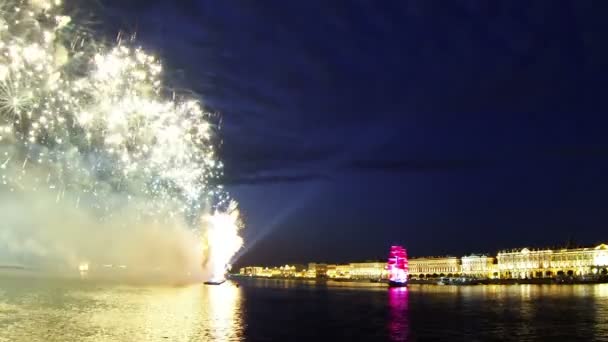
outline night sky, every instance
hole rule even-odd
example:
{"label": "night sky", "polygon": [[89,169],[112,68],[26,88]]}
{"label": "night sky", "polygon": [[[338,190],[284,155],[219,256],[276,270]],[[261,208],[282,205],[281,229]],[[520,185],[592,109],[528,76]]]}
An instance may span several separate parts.
{"label": "night sky", "polygon": [[513,247],[563,245],[570,239],[585,245],[608,240],[608,116],[608,1],[325,1],[245,1],[99,0],[98,19],[105,32],[137,32],[137,43],[164,59],[167,80],[199,95],[209,109],[222,115],[221,154],[226,166],[225,184],[242,207],[246,221],[246,248],[240,256],[238,264],[278,264],[313,261],[339,262],[383,258],[392,242],[404,244],[412,256],[490,252]]}

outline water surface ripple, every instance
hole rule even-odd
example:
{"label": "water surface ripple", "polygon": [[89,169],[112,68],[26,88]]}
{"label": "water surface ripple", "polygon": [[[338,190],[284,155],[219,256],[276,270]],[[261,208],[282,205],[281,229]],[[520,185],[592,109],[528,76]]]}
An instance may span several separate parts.
{"label": "water surface ripple", "polygon": [[0,341],[289,341],[349,340],[364,341],[608,341],[608,285],[576,285],[440,286],[414,285],[407,289],[388,289],[381,284],[335,283],[329,285],[306,282],[267,280],[250,280],[216,286],[195,285],[174,287],[166,286],[138,286],[96,282],[89,280],[58,280],[6,277],[0,276]]}

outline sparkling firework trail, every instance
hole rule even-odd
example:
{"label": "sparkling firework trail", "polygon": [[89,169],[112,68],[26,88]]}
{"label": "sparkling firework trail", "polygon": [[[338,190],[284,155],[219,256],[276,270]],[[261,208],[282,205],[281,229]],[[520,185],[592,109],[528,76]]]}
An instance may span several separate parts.
{"label": "sparkling firework trail", "polygon": [[[126,201],[137,203],[139,216],[170,220],[176,215],[189,218],[190,222],[204,222],[209,220],[205,213],[214,213],[212,241],[206,244],[218,246],[209,250],[221,250],[221,260],[213,260],[214,265],[226,264],[242,244],[237,232],[239,228],[236,204],[220,186],[214,185],[222,174],[222,163],[217,160],[213,142],[214,132],[209,117],[197,100],[163,96],[162,67],[159,61],[139,48],[128,47],[122,40],[116,47],[104,48],[70,35],[71,18],[61,14],[61,0],[0,0],[0,157],[5,160],[0,164],[0,191],[36,191],[43,188],[56,193],[57,202],[71,197],[76,208],[87,208],[95,211],[100,220],[107,218]],[[220,235],[218,229],[232,230]],[[222,220],[225,214],[235,220]]]}

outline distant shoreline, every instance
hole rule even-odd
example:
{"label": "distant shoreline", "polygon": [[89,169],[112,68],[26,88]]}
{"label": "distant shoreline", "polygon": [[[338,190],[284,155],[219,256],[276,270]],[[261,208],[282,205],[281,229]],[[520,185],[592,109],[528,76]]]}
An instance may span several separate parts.
{"label": "distant shoreline", "polygon": [[[523,285],[527,284],[534,285],[564,285],[599,284],[608,283],[608,278],[602,279],[585,280],[569,279],[542,278],[538,279],[485,279],[471,280],[464,283],[460,283],[456,281],[448,281],[442,285],[462,286],[483,285]],[[271,277],[245,276],[236,274],[229,277],[234,280],[249,280],[290,281],[316,283],[320,284],[327,283],[364,283],[375,284],[386,283],[386,280],[354,279],[340,278],[336,279],[326,278],[306,278],[284,277]],[[435,285],[440,286],[440,279],[427,280],[411,279],[408,284],[425,285]]]}
{"label": "distant shoreline", "polygon": [[9,265],[0,265],[0,270],[27,270],[27,268],[23,266]]}

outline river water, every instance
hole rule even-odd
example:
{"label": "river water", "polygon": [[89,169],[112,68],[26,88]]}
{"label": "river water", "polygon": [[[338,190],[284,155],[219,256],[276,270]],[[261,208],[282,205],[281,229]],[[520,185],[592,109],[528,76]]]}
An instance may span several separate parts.
{"label": "river water", "polygon": [[298,341],[344,340],[349,341],[608,341],[608,285],[533,285],[451,286],[413,285],[406,289],[388,289],[381,284],[343,283],[318,284],[311,282],[264,280],[242,280],[239,286],[228,282],[220,286],[140,286],[84,280],[54,280],[34,278],[0,277],[0,341]]}

